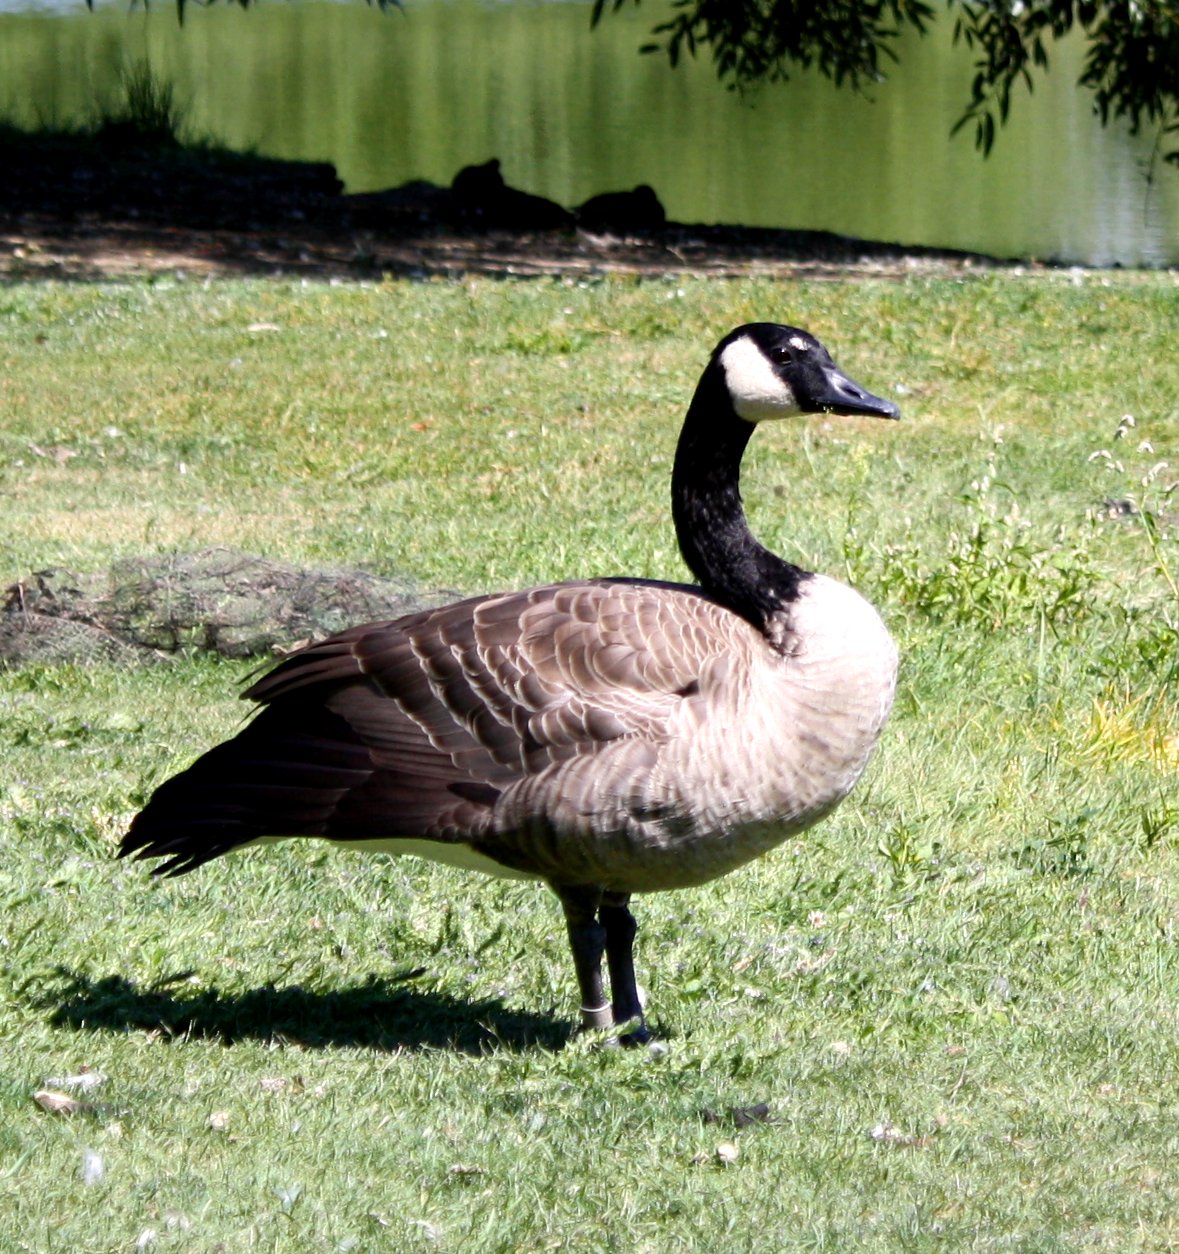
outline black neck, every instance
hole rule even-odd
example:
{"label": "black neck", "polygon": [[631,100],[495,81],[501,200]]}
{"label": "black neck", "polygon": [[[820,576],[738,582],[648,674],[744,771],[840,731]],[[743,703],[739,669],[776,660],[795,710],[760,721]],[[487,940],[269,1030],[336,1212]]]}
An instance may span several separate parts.
{"label": "black neck", "polygon": [[718,367],[714,364],[706,371],[693,398],[677,448],[672,479],[673,518],[682,555],[704,591],[762,630],[771,615],[798,596],[801,583],[808,574],[759,545],[748,528],[738,487],[741,459],[754,427],[736,415]]}

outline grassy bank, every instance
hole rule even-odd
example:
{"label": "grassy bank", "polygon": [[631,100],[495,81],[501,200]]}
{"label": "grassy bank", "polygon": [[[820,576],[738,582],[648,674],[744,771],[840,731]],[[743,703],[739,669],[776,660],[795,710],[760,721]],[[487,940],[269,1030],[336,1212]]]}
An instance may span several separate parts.
{"label": "grassy bank", "polygon": [[[569,1035],[576,1007],[558,909],[543,889],[307,846],[251,851],[164,886],[109,858],[120,831],[154,785],[240,721],[233,694],[248,667],[194,658],[152,669],[40,667],[0,675],[0,1250],[393,1250],[1163,1249],[1175,1241],[1179,969],[1179,617],[1175,528],[1179,424],[1179,290],[1173,277],[1054,274],[896,283],[461,283],[342,285],[137,283],[0,288],[7,367],[0,381],[0,552],[5,582],[51,564],[93,570],[118,557],[223,543],[312,564],[356,564],[470,592],[595,573],[682,577],[665,500],[676,427],[709,348],[727,328],[754,317],[794,321],[820,334],[855,378],[903,404],[901,426],[822,420],[758,433],[746,465],[745,494],[755,532],[788,557],[855,582],[883,608],[905,657],[897,711],[865,785],[825,826],[717,885],[640,901],[639,963],[666,1054],[596,1052]],[[73,1117],[45,1112],[31,1097],[87,1070],[105,1076]]]}

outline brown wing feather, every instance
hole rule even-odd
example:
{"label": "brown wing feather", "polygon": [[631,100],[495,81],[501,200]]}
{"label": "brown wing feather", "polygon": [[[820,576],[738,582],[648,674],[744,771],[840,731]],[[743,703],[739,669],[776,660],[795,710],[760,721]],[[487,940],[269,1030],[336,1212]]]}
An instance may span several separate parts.
{"label": "brown wing feather", "polygon": [[[493,806],[504,791],[575,758],[598,754],[621,740],[661,744],[676,706],[694,693],[701,670],[751,629],[691,588],[607,579],[464,601],[392,622],[356,627],[291,655],[244,693],[264,708],[238,736],[214,749],[160,788],[124,838],[122,852],[171,858],[162,870],[180,872],[260,836],[315,835],[351,840],[421,837],[460,842],[487,831]],[[635,751],[627,759],[639,770],[650,755]]]}

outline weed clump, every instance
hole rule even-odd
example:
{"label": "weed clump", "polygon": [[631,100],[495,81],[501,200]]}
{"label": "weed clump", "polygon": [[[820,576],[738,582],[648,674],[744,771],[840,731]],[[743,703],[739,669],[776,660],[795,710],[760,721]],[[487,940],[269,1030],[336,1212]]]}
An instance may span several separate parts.
{"label": "weed clump", "polygon": [[1080,528],[1059,524],[1047,529],[1036,524],[1023,508],[1015,490],[1002,478],[998,461],[1003,433],[993,434],[984,467],[952,503],[949,526],[940,545],[930,545],[928,527],[918,535],[909,519],[902,539],[883,545],[871,559],[853,527],[844,541],[845,558],[858,586],[873,588],[876,596],[935,624],[983,629],[1060,627],[1085,620],[1095,611],[1095,592],[1104,580],[1093,555],[1093,519]]}
{"label": "weed clump", "polygon": [[148,148],[175,150],[182,146],[186,111],[179,101],[173,84],[157,75],[145,59],[125,67],[119,80],[123,99],[101,111],[94,124],[94,136],[103,147],[117,149],[141,149]]}

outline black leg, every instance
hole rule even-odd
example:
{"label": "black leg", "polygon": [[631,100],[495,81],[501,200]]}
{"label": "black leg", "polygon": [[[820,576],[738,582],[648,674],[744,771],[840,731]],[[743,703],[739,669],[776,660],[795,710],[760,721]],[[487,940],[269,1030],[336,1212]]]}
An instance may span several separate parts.
{"label": "black leg", "polygon": [[607,944],[607,929],[596,919],[603,894],[600,890],[589,888],[567,888],[553,885],[563,907],[572,956],[581,996],[581,1015],[583,1027],[591,1030],[611,1027],[615,1021],[611,1007],[607,1002],[602,981],[601,963]]}
{"label": "black leg", "polygon": [[645,1024],[634,972],[633,945],[638,926],[628,907],[629,894],[605,893],[599,912],[600,922],[605,931],[605,951],[611,985],[613,1021],[618,1026],[633,1022],[635,1027],[621,1038],[623,1044],[646,1044],[650,1039],[650,1034]]}
{"label": "black leg", "polygon": [[[584,1029],[595,1030],[632,1024],[633,1028],[618,1038],[621,1045],[646,1044],[651,1038],[645,1024],[634,973],[633,946],[637,926],[628,906],[630,894],[608,893],[593,887],[571,887],[552,885],[563,906],[572,956],[581,996],[581,1018]],[[606,957],[613,1002],[607,1002],[602,975],[602,957]]]}

